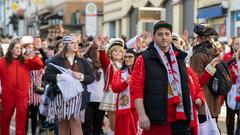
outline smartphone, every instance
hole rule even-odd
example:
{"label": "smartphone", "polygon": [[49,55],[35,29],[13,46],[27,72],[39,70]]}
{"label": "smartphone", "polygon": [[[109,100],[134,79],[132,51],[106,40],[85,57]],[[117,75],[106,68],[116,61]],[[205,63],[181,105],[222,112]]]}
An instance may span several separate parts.
{"label": "smartphone", "polygon": [[25,49],[24,47],[23,52],[24,56],[25,55],[29,54],[30,50],[29,49]]}

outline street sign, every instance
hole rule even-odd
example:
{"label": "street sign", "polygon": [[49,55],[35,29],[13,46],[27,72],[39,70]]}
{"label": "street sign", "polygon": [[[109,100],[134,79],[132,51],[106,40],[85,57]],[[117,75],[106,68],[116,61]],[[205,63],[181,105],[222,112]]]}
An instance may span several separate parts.
{"label": "street sign", "polygon": [[97,34],[97,7],[95,3],[91,2],[90,2],[86,5],[85,10],[85,18],[86,34],[87,36],[91,36],[95,37]]}

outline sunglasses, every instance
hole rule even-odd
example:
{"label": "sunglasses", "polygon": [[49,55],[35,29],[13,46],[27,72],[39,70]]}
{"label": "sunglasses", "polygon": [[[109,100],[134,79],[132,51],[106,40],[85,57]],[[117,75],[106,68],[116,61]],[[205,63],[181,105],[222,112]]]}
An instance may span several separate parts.
{"label": "sunglasses", "polygon": [[124,56],[125,59],[129,58],[133,58],[135,56]]}

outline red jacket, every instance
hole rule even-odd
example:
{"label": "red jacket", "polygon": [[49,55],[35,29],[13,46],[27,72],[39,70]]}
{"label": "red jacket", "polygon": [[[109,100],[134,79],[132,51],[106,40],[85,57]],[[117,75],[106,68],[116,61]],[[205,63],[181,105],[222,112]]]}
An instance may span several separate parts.
{"label": "red jacket", "polygon": [[199,106],[195,105],[195,100],[198,98],[200,98],[203,104],[201,105],[204,105],[205,101],[205,99],[202,87],[201,87],[199,82],[198,77],[194,71],[189,67],[187,68],[189,83],[190,92],[192,99],[193,107],[193,111],[194,119],[191,123],[190,126],[192,127],[193,131],[193,135],[197,135],[198,133],[198,125],[197,108]]}
{"label": "red jacket", "polygon": [[[134,68],[131,80],[136,83],[131,83],[131,88],[133,95],[134,99],[141,98],[143,99],[144,95],[144,91],[145,73],[145,68],[144,61],[142,55],[140,55],[137,59]],[[202,88],[199,82],[197,75],[193,72],[191,68],[187,68],[188,75],[189,79],[189,84],[190,92],[192,99],[193,107],[194,119],[191,123],[191,127],[194,127],[194,135],[197,135],[197,110],[195,104],[195,100],[196,98],[200,98],[204,104],[205,100],[205,99]],[[174,121],[175,117],[176,109],[171,106],[168,106],[168,121]],[[204,76],[201,76],[202,80],[205,80],[202,78],[205,76],[210,77],[208,76],[211,76],[206,72],[204,75]],[[203,82],[204,83],[205,81],[203,81]]]}
{"label": "red jacket", "polygon": [[33,70],[38,70],[44,67],[44,64],[40,58],[36,57],[32,58],[34,59],[25,60],[25,61],[22,65],[19,60],[13,60],[11,64],[7,64],[6,59],[4,58],[0,59],[0,77],[2,85],[2,96],[4,96],[4,93],[7,91],[18,92],[16,93],[20,96],[23,95],[27,97],[28,97],[29,90],[30,84],[30,71]]}
{"label": "red jacket", "polygon": [[111,82],[114,72],[114,68],[109,59],[105,51],[104,50],[100,50],[99,53],[99,54],[101,65],[103,69],[105,77],[105,81],[106,81],[104,88],[104,91],[108,91],[109,90],[109,86]]}
{"label": "red jacket", "polygon": [[[130,108],[122,110],[119,111],[119,101],[120,103],[119,99],[118,101],[120,93],[127,89],[129,85],[126,80],[123,80],[122,76],[123,72],[128,72],[123,70],[122,70],[118,70],[114,73],[113,77],[111,85],[112,83],[112,89],[114,93],[117,93],[116,108],[116,113],[128,112],[131,109],[135,109],[135,107],[133,95],[132,91],[129,88],[130,92],[130,97],[128,97],[130,101]],[[131,72],[129,72],[127,73],[131,75]]]}
{"label": "red jacket", "polygon": [[232,51],[228,53],[227,53],[223,56],[223,60],[226,62],[231,59],[234,53]]}

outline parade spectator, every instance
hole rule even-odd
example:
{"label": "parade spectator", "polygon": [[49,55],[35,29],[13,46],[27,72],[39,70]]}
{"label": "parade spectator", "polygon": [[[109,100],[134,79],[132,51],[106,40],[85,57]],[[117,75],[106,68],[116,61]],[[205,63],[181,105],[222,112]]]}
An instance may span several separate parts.
{"label": "parade spectator", "polygon": [[[101,103],[99,108],[102,110],[106,111],[109,119],[110,124],[110,128],[108,134],[110,135],[114,134],[115,124],[115,120],[116,102],[116,95],[112,90],[112,84],[111,86],[112,79],[114,72],[122,67],[122,63],[124,52],[124,41],[120,38],[115,38],[110,40],[109,42],[110,42],[108,46],[106,46],[108,41],[106,38],[102,38],[104,37],[100,35],[95,41],[99,46],[99,53],[100,61],[104,71],[105,78],[104,95]],[[106,48],[106,52],[105,50]]]}
{"label": "parade spectator", "polygon": [[[228,66],[229,66],[229,71],[230,71],[233,84],[233,85],[237,85],[237,79],[239,75],[239,66],[237,61],[239,61],[238,56],[237,50],[239,50],[240,46],[240,38],[238,37],[234,37],[233,39],[232,37],[232,41],[230,45],[231,49],[231,52],[227,53],[224,57],[226,61]],[[227,96],[225,96],[226,106],[227,111],[226,116],[226,122],[227,132],[229,135],[233,135],[234,134],[235,124],[235,116],[237,113],[238,120],[237,118],[237,122],[238,124],[239,125],[239,115],[238,110],[234,110],[229,107],[227,100],[228,100]],[[239,134],[239,128],[240,128],[238,125],[237,128],[235,134]]]}
{"label": "parade spectator", "polygon": [[102,130],[104,115],[105,115],[105,111],[99,109],[100,104],[102,100],[104,93],[104,87],[105,83],[103,70],[100,63],[99,54],[97,50],[98,47],[97,44],[93,44],[89,50],[89,51],[84,54],[85,58],[91,63],[96,79],[92,84],[88,85],[88,91],[90,91],[91,92],[90,101],[86,110],[85,120],[83,124],[83,129],[84,135],[102,135],[103,133],[103,128]]}
{"label": "parade spectator", "polygon": [[59,123],[59,135],[83,135],[82,127],[81,126],[81,122],[84,117],[83,110],[86,109],[85,103],[88,98],[87,85],[93,82],[94,78],[93,71],[88,61],[84,58],[80,58],[77,53],[78,51],[78,44],[74,36],[65,36],[62,41],[64,46],[63,50],[59,52],[56,56],[54,56],[50,62],[51,63],[67,69],[72,69],[72,77],[80,81],[83,87],[84,91],[69,100],[65,102],[61,93],[58,87],[57,82],[63,79],[62,73],[57,69],[53,66],[49,64],[45,72],[45,77],[46,81],[52,84],[50,92],[53,93],[51,98],[52,100],[50,106],[50,112],[48,117],[53,120],[57,116]]}
{"label": "parade spectator", "polygon": [[53,43],[54,49],[54,54],[58,53],[60,51],[64,48],[64,45],[62,43],[62,39],[61,39],[59,40],[58,40]]}
{"label": "parade spectator", "polygon": [[[31,82],[30,88],[29,105],[29,112],[31,120],[31,129],[32,135],[35,135],[37,127],[38,119],[39,118],[41,125],[42,126],[45,120],[45,118],[43,115],[39,114],[39,106],[43,99],[42,94],[44,94],[44,87],[42,81],[42,77],[44,73],[44,69],[39,69],[41,70],[34,70],[30,72],[30,76]],[[31,43],[25,45],[24,48],[25,50],[30,52],[30,51],[34,52],[35,55],[42,59],[43,63],[47,59],[47,55],[45,51],[43,50],[43,46],[42,42],[33,42],[33,44]],[[37,38],[33,40],[38,40],[38,38]],[[24,52],[27,53],[29,52]],[[27,132],[27,129],[26,130]]]}
{"label": "parade spectator", "polygon": [[[190,61],[190,65],[195,72],[196,72],[199,77],[203,75],[206,71],[206,70],[210,72],[207,73],[211,73],[212,77],[215,72],[216,72],[216,68],[215,67],[219,62],[221,59],[219,56],[219,51],[218,53],[217,48],[214,47],[212,37],[213,36],[217,35],[216,31],[212,28],[201,25],[196,25],[194,29],[194,32],[198,35],[197,40],[198,44],[194,46],[193,50],[193,54]],[[209,108],[213,118],[216,118],[216,122],[219,114],[220,114],[221,102],[221,97],[215,95],[211,92],[206,84],[202,83],[203,85],[204,94]],[[199,113],[198,118],[199,116],[199,122],[202,123],[206,121],[205,109],[204,106],[200,107],[198,111]],[[208,78],[202,78],[205,83],[207,83],[211,77],[208,76]],[[207,68],[209,69],[211,70],[207,70]],[[211,67],[211,68],[208,67],[212,66]]]}
{"label": "parade spectator", "polygon": [[[235,116],[236,111],[238,116],[237,121],[237,126],[235,134],[236,134],[236,135],[240,133],[240,116],[239,118],[240,112],[240,90],[239,92],[240,88],[239,89],[240,85],[240,73],[239,75],[240,67],[240,48],[238,48],[236,56],[237,63],[238,69],[238,77],[235,84],[236,84],[237,87],[235,100],[236,100],[236,105],[234,113],[233,117],[234,116]],[[234,125],[233,126],[233,127],[230,128],[230,131],[228,128],[228,133],[233,133],[235,128],[234,128]],[[235,124],[235,120],[233,120],[234,123],[232,123]],[[240,43],[239,41],[238,43]]]}
{"label": "parade spectator", "polygon": [[27,117],[28,103],[30,83],[30,71],[33,70],[38,70],[44,67],[44,65],[42,61],[39,57],[35,56],[34,52],[30,51],[29,53],[25,54],[22,53],[22,43],[17,39],[11,42],[5,57],[4,58],[0,60],[0,76],[2,84],[2,108],[3,108],[1,116],[2,117],[2,121],[0,121],[5,123],[1,125],[1,131],[3,135],[9,135],[10,133],[10,124],[12,116],[14,112],[15,107],[16,109],[16,135],[26,135],[25,130]]}
{"label": "parade spectator", "polygon": [[131,79],[131,88],[134,94],[136,110],[137,110],[139,118],[139,125],[143,130],[144,135],[155,135],[160,133],[164,133],[166,135],[190,135],[191,133],[189,125],[191,120],[191,107],[190,90],[189,90],[187,70],[185,62],[185,58],[187,54],[180,50],[176,48],[172,43],[172,25],[164,21],[160,21],[154,25],[154,41],[150,43],[146,51],[143,51],[141,55],[137,58],[132,75]]}
{"label": "parade spectator", "polygon": [[[134,102],[133,94],[131,90],[130,89],[130,83],[132,71],[135,61],[138,55],[137,50],[135,49],[127,49],[124,55],[124,58],[123,67],[115,72],[112,81],[112,89],[114,93],[117,93],[116,108],[116,120],[115,125],[116,127],[114,133],[116,135],[136,135],[137,133],[137,123],[138,121],[137,114]],[[123,125],[125,126],[120,126]]]}

